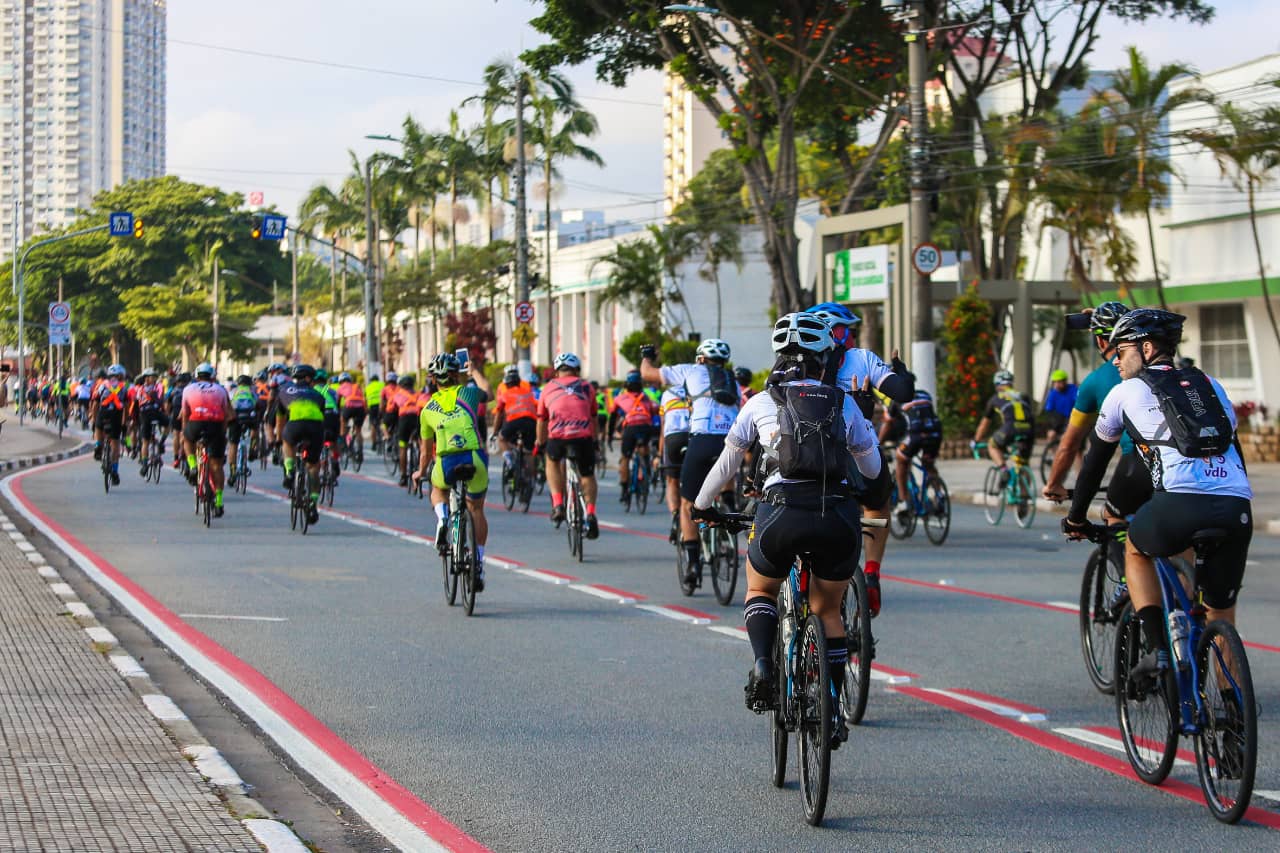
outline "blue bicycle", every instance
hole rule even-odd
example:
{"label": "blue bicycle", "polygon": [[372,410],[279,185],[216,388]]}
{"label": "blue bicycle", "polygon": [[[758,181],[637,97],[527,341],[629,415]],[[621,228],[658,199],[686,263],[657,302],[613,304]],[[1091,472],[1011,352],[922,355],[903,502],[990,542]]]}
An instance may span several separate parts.
{"label": "blue bicycle", "polygon": [[947,486],[932,464],[927,465],[916,457],[912,462],[912,470],[908,474],[909,502],[905,505],[906,511],[900,511],[901,504],[896,486],[893,493],[895,504],[890,520],[889,532],[896,538],[902,540],[913,536],[918,520],[923,519],[926,536],[933,545],[941,545],[947,538],[951,521],[951,508]]}
{"label": "blue bicycle", "polygon": [[[1153,651],[1147,644],[1131,604],[1124,608],[1117,631],[1114,675],[1119,724],[1126,753],[1135,772],[1143,780],[1156,786],[1166,779],[1174,763],[1180,734],[1193,739],[1199,782],[1212,815],[1221,822],[1236,823],[1246,811],[1253,793],[1258,747],[1257,710],[1250,670],[1243,643],[1233,625],[1221,619],[1207,624],[1200,591],[1189,597],[1172,562],[1160,557],[1156,561],[1166,623],[1170,668],[1138,676],[1131,671],[1139,660]],[[1200,578],[1206,559],[1228,534],[1222,529],[1205,529],[1194,534],[1195,576]]]}
{"label": "blue bicycle", "polygon": [[637,509],[640,514],[645,514],[650,490],[650,478],[649,457],[648,453],[642,454],[637,446],[630,459],[628,482],[624,486],[623,497],[626,511],[630,512],[634,500]]}

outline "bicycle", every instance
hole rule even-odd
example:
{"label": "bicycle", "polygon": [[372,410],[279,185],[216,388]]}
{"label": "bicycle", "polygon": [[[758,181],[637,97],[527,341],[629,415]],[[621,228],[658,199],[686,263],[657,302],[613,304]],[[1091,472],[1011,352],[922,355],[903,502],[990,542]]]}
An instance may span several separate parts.
{"label": "bicycle", "polygon": [[251,437],[249,428],[243,428],[236,446],[235,457],[229,475],[229,482],[233,490],[243,495],[247,493],[247,482],[251,472],[249,461]]}
{"label": "bicycle", "polygon": [[455,481],[449,492],[449,521],[445,528],[445,543],[437,543],[437,549],[442,558],[443,572],[446,600],[450,607],[456,603],[460,579],[465,613],[470,616],[474,613],[477,580],[479,571],[479,560],[475,537],[474,520],[466,503],[466,484],[474,477],[476,470],[472,463],[463,463],[454,469]]}
{"label": "bicycle", "polygon": [[358,431],[352,431],[344,436],[344,445],[342,459],[342,468],[347,469],[354,467],[356,473],[360,471],[364,461],[363,442],[362,437]]}
{"label": "bicycle", "polygon": [[930,542],[937,546],[943,544],[948,536],[951,520],[951,506],[947,486],[932,463],[928,464],[917,458],[912,460],[912,465],[908,472],[908,513],[901,515],[897,512],[900,502],[896,486],[893,493],[894,506],[890,516],[889,531],[894,538],[904,540],[912,536],[917,526],[918,520],[923,519],[926,536]]}
{"label": "bicycle", "polygon": [[310,516],[314,508],[310,496],[313,488],[318,492],[318,476],[310,472],[309,463],[309,447],[303,448],[299,447],[296,452],[294,474],[291,482],[289,494],[291,530],[301,528],[300,533],[305,536],[311,523]]}
{"label": "bicycle", "polygon": [[399,463],[398,442],[389,437],[382,443],[382,459],[387,477],[395,477],[399,471]]}
{"label": "bicycle", "polygon": [[215,492],[212,480],[211,468],[206,443],[202,440],[197,443],[197,458],[195,492],[195,508],[196,514],[201,516],[203,523],[206,528],[210,527],[214,509]]}
{"label": "bicycle", "polygon": [[[1157,557],[1155,564],[1161,589],[1171,668],[1135,678],[1131,668],[1150,651],[1131,603],[1126,606],[1117,629],[1114,679],[1118,719],[1126,755],[1136,774],[1148,784],[1161,785],[1173,766],[1180,734],[1193,739],[1198,779],[1211,815],[1223,823],[1236,823],[1247,810],[1253,791],[1258,749],[1257,708],[1245,646],[1233,625],[1222,619],[1205,625],[1206,612],[1199,589],[1193,601],[1184,588],[1171,560]],[[1215,528],[1197,531],[1193,537],[1196,577],[1201,576],[1206,557],[1230,534]]]}
{"label": "bicycle", "polygon": [[1087,560],[1082,579],[1079,604],[1079,624],[1081,647],[1088,675],[1096,689],[1107,696],[1114,692],[1114,671],[1117,628],[1130,601],[1125,579],[1123,545],[1127,536],[1127,524],[1092,525],[1085,538],[1097,546]]}
{"label": "bicycle", "polygon": [[575,449],[571,446],[567,450],[565,462],[566,474],[565,516],[570,554],[580,562],[584,561],[584,548],[586,507],[581,486],[581,479],[577,469]]}
{"label": "bicycle", "polygon": [[337,483],[336,474],[336,464],[333,459],[331,442],[325,441],[323,445],[319,477],[319,503],[332,507],[334,501]]}
{"label": "bicycle", "polygon": [[629,476],[627,482],[622,485],[625,511],[630,513],[634,501],[639,514],[646,514],[650,488],[648,460],[647,455],[642,455],[637,448],[632,454],[628,470]]}
{"label": "bicycle", "polygon": [[522,512],[527,513],[531,504],[534,488],[533,478],[529,474],[523,438],[518,436],[513,454],[512,461],[508,462],[504,457],[501,486],[504,505],[508,511],[512,511],[518,500],[523,506]]}
{"label": "bicycle", "polygon": [[[984,513],[989,524],[993,526],[1000,524],[1006,506],[1013,506],[1018,526],[1025,529],[1033,525],[1036,509],[1036,499],[1033,479],[1025,457],[1011,451],[1008,457],[1009,466],[1003,468],[992,463],[984,479],[983,498]],[[987,442],[979,442],[972,445],[974,459],[982,459],[980,451],[986,448]]]}
{"label": "bicycle", "polygon": [[[677,538],[677,568],[682,592],[687,596],[692,596],[695,590],[701,586],[703,568],[709,565],[713,588],[717,601],[724,606],[731,606],[739,572],[740,558],[736,532],[722,525],[699,524],[699,536],[702,558],[697,572],[690,575],[687,571],[687,559],[684,549],[678,542],[678,516],[674,521]],[[726,506],[723,495],[713,503],[713,509],[722,515],[726,515]]]}
{"label": "bicycle", "polygon": [[164,465],[163,433],[157,422],[153,421],[151,427],[148,456],[146,462],[146,478],[150,481],[158,484]]}
{"label": "bicycle", "polygon": [[[411,474],[418,470],[420,449],[417,440],[412,440],[407,444],[406,473]],[[411,497],[423,498],[423,483],[409,475],[406,486],[407,494]]]}

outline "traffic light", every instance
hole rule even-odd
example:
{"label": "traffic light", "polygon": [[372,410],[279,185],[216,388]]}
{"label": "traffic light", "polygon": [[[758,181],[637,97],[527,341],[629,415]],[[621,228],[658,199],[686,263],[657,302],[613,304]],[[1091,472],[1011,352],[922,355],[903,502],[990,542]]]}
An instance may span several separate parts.
{"label": "traffic light", "polygon": [[142,218],[135,218],[133,224],[133,235],[136,239],[140,239],[143,237],[144,229],[144,224]]}
{"label": "traffic light", "polygon": [[251,229],[251,237],[256,240],[261,239],[262,234],[261,219],[255,219]]}

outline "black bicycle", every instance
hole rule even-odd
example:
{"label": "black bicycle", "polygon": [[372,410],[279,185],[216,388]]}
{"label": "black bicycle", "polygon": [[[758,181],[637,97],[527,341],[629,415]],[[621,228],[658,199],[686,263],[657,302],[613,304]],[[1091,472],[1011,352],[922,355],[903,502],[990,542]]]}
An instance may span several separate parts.
{"label": "black bicycle", "polygon": [[447,603],[451,606],[455,604],[460,580],[465,611],[468,616],[474,613],[477,580],[479,573],[479,559],[476,542],[474,521],[466,502],[466,484],[475,476],[476,470],[474,464],[464,463],[454,469],[455,482],[450,490],[449,505],[449,521],[445,528],[445,542],[436,544],[442,559],[444,584]]}
{"label": "black bicycle", "polygon": [[511,512],[518,501],[522,506],[522,512],[528,513],[535,488],[534,476],[530,474],[527,453],[521,437],[517,437],[516,445],[510,463],[504,458],[501,483],[503,501],[506,509]]}

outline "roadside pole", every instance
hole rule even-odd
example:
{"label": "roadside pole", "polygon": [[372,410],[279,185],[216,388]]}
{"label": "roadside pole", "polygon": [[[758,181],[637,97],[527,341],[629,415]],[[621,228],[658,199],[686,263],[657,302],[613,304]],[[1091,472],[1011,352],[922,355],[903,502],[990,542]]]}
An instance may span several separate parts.
{"label": "roadside pole", "polygon": [[[927,35],[924,25],[925,9],[922,0],[912,0],[910,12],[911,25],[906,37],[908,44],[910,123],[910,245],[904,261],[913,256],[915,249],[930,242],[930,165],[928,116],[925,102],[924,89],[927,72]],[[916,386],[936,395],[936,347],[933,332],[930,276],[920,272],[913,264],[910,272],[914,277],[911,367],[917,377]]]}
{"label": "roadside pole", "polygon": [[[530,298],[528,267],[528,249],[526,227],[526,165],[524,145],[524,123],[523,114],[525,94],[524,87],[524,70],[517,66],[515,117],[516,167],[515,171],[516,189],[515,199],[516,265],[517,302],[527,302]],[[533,375],[530,345],[519,345],[517,351],[518,368],[522,379],[528,381]]]}

